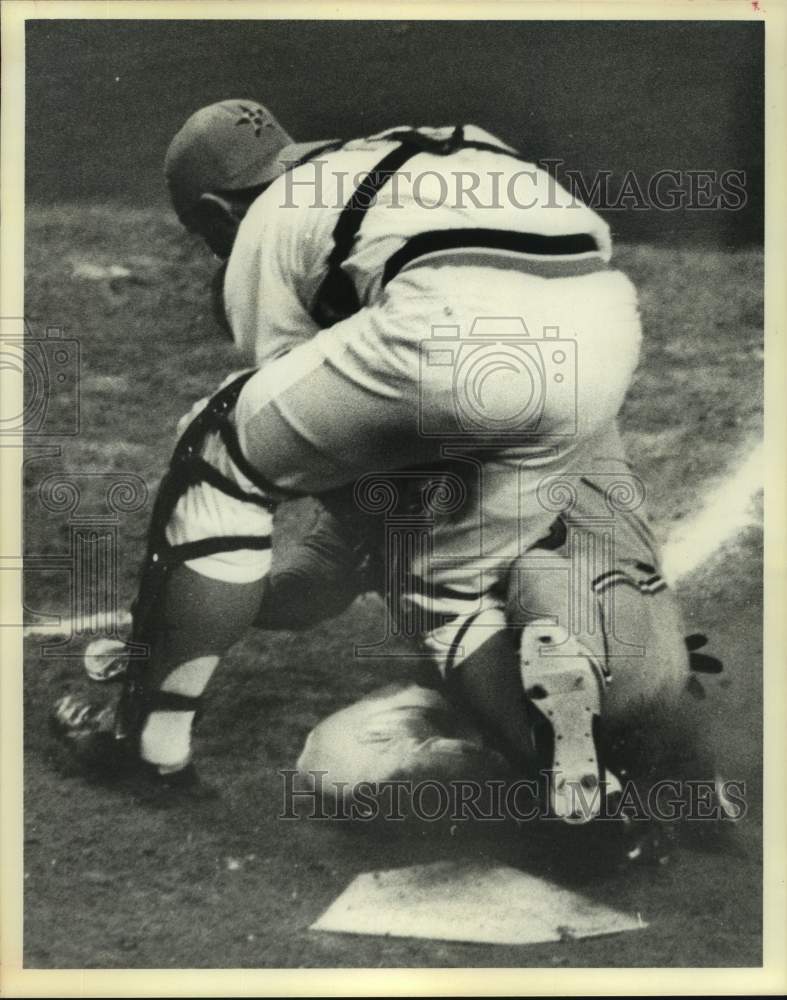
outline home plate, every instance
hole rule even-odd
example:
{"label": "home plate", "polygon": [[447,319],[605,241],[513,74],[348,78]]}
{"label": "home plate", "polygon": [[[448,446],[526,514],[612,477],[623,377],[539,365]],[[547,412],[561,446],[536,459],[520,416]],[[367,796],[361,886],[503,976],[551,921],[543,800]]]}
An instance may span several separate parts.
{"label": "home plate", "polygon": [[550,942],[638,930],[647,926],[638,915],[633,917],[599,904],[579,894],[510,867],[491,863],[442,861],[436,863],[361,874],[348,887],[309,929],[313,930],[386,936],[516,945]]}

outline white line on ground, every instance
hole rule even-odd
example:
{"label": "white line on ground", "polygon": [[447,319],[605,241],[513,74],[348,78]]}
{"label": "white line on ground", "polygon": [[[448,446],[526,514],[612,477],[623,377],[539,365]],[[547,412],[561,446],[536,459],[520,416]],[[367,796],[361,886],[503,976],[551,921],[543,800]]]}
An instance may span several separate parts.
{"label": "white line on ground", "polygon": [[[753,496],[763,487],[763,444],[758,443],[738,469],[729,477],[721,481],[709,495],[698,513],[678,526],[671,534],[662,550],[662,565],[665,578],[671,583],[679,582],[703,564],[728,542],[755,521],[752,505]],[[76,618],[62,618],[55,624],[38,624],[24,627],[24,636],[63,636],[88,632],[99,636],[114,624],[121,627],[129,625],[132,617],[127,613],[121,613],[116,616],[92,616],[87,620]]]}
{"label": "white line on ground", "polygon": [[670,535],[662,551],[662,568],[666,579],[671,583],[679,582],[705,563],[727,543],[756,521],[752,502],[763,483],[763,444],[757,443],[748,456],[732,475],[719,482],[706,499],[698,513],[678,525]]}

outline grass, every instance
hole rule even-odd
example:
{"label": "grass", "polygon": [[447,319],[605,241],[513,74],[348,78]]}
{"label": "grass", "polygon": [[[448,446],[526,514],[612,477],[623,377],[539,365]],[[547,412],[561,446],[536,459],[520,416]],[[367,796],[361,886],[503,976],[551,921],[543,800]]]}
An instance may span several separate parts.
{"label": "grass", "polygon": [[[221,805],[174,814],[152,812],[104,789],[60,778],[50,765],[44,723],[48,705],[77,675],[76,663],[41,657],[38,645],[29,641],[26,669],[26,964],[41,967],[212,967],[420,965],[742,965],[759,963],[759,826],[756,817],[731,844],[732,855],[689,854],[679,870],[641,872],[588,888],[651,920],[651,930],[627,938],[523,949],[343,937],[308,933],[308,926],[357,871],[450,854],[494,853],[501,845],[407,841],[394,845],[370,843],[318,824],[287,824],[277,819],[281,791],[275,769],[291,765],[308,730],[326,713],[385,681],[414,671],[413,659],[357,660],[351,645],[379,639],[384,624],[379,602],[368,598],[306,636],[252,634],[224,663],[213,685],[199,750],[207,776],[222,788]],[[152,495],[168,456],[178,417],[236,366],[231,346],[216,335],[205,294],[213,264],[166,214],[98,205],[30,208],[27,217],[26,313],[36,335],[47,325],[61,325],[82,345],[81,432],[61,443],[59,457],[27,455],[26,551],[30,555],[66,555],[70,532],[64,515],[42,507],[37,487],[48,474],[131,473],[143,478]],[[640,289],[645,335],[644,357],[623,412],[630,456],[648,484],[656,531],[662,538],[761,433],[762,261],[760,252],[621,247],[616,258]],[[745,536],[735,558],[706,578],[689,581],[682,595],[690,625],[709,630],[727,657],[735,697],[710,707],[709,723],[722,727],[730,760],[756,779],[761,701],[758,669],[759,533]],[[119,565],[117,604],[126,608],[133,596],[151,502],[118,523]],[[71,598],[63,572],[44,568],[27,574],[26,603],[34,612],[68,612]],[[82,478],[83,502],[98,504],[106,481]],[[306,501],[288,513],[286,531],[296,533],[310,505]],[[129,276],[97,279],[95,268],[126,268]],[[503,847],[525,861],[526,842]]]}

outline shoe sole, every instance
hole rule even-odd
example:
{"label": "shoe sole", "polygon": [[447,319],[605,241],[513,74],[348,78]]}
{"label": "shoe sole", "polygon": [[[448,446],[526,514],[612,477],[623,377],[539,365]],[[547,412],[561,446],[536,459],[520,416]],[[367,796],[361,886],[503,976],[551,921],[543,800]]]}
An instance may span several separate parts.
{"label": "shoe sole", "polygon": [[[526,695],[551,726],[553,737],[553,758],[549,773],[549,798],[552,814],[566,821],[579,824],[588,822],[601,812],[601,774],[594,736],[594,720],[602,711],[602,684],[600,671],[590,653],[563,631],[558,638],[553,627],[547,630],[530,628],[523,631],[520,658],[521,676]],[[548,652],[559,648],[559,653]]]}

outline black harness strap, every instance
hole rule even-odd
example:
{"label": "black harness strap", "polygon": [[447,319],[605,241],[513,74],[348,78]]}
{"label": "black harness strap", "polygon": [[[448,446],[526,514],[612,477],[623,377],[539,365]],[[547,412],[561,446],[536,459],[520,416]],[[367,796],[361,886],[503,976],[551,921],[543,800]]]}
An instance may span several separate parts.
{"label": "black harness strap", "polygon": [[333,232],[333,247],[327,261],[327,272],[318,289],[311,311],[311,316],[320,327],[326,328],[358,311],[360,304],[354,283],[342,266],[350,254],[355,239],[367,211],[373,204],[377,194],[395,172],[401,168],[407,161],[425,148],[421,142],[414,141],[410,138],[418,133],[403,133],[396,137],[391,135],[390,140],[401,143],[391,151],[364,177],[342,209]]}
{"label": "black harness strap", "polygon": [[182,472],[184,477],[188,479],[188,485],[194,485],[204,481],[229,496],[240,501],[254,504],[268,510],[272,510],[272,503],[268,498],[247,492],[226,477],[204,459],[198,456],[194,456],[188,461],[183,463]]}
{"label": "black harness strap", "polygon": [[[523,162],[527,162],[521,154],[502,145],[465,139],[463,126],[457,126],[447,139],[436,139],[415,130],[393,132],[379,137],[380,141],[399,143],[361,181],[342,209],[333,232],[333,246],[327,261],[327,270],[311,306],[310,315],[321,328],[327,328],[359,311],[361,305],[355,284],[343,267],[350,254],[366,213],[374,203],[376,196],[392,175],[411,158],[421,152],[447,156],[461,149],[470,149],[504,155]],[[427,253],[466,246],[499,249],[540,256],[571,255],[599,251],[596,241],[587,234],[556,237],[481,229],[455,229],[442,232],[427,232],[413,237],[387,262],[383,278],[383,286],[394,277],[405,264]],[[332,144],[331,150],[339,149],[341,144]]]}
{"label": "black harness strap", "polygon": [[418,146],[421,151],[428,152],[438,155],[448,155],[460,149],[469,149],[506,155],[523,162],[528,162],[524,156],[517,151],[504,145],[475,140],[466,139],[464,135],[464,127],[460,125],[455,127],[451,135],[445,139],[437,139],[414,130],[408,130],[390,133],[384,136],[385,141],[396,141],[403,142]]}
{"label": "black harness strap", "polygon": [[[168,471],[161,481],[151,515],[146,554],[137,595],[132,605],[132,629],[130,640],[131,645],[151,645],[154,640],[162,603],[162,590],[168,574],[174,568],[188,561],[226,551],[237,551],[242,549],[269,550],[272,543],[270,536],[250,536],[240,535],[208,538],[171,546],[167,539],[166,529],[177,503],[191,486],[206,482],[233,498],[258,505],[270,511],[276,510],[277,502],[268,497],[246,492],[207,462],[200,454],[206,438],[210,433],[219,433],[233,460],[247,478],[264,491],[260,477],[242,454],[235,429],[228,418],[243,388],[256,370],[246,372],[218,391],[187,427],[175,447]],[[140,733],[143,720],[152,709],[194,710],[199,699],[188,699],[166,693],[147,691],[143,682],[144,660],[130,657],[116,720],[115,735],[119,738]]]}
{"label": "black harness strap", "polygon": [[[289,498],[301,498],[307,494],[292,490],[285,490],[270,483],[248,460],[242,452],[235,427],[224,414],[220,414],[214,422],[213,429],[218,432],[233,462],[247,479],[259,490],[264,494],[282,494],[286,493]],[[270,510],[277,505],[273,501]]]}
{"label": "black harness strap", "polygon": [[292,170],[313,160],[325,153],[333,152],[341,148],[346,142],[342,139],[329,141],[318,147],[310,151],[293,163],[288,166],[287,170]]}
{"label": "black harness strap", "polygon": [[146,711],[187,711],[198,712],[201,706],[202,696],[194,697],[158,690],[160,691],[145,692],[144,698]]}
{"label": "black harness strap", "polygon": [[177,565],[195,559],[216,554],[220,552],[225,552],[249,549],[265,551],[271,549],[272,541],[270,536],[238,535],[234,536],[221,536],[182,543],[169,547],[165,557],[169,565]]}
{"label": "black harness strap", "polygon": [[207,434],[214,430],[218,417],[226,415],[234,409],[241,391],[250,378],[257,373],[255,368],[245,372],[215,393],[204,408],[193,419],[181,436],[173,454],[173,462],[180,460],[187,455],[193,454],[202,444]]}

